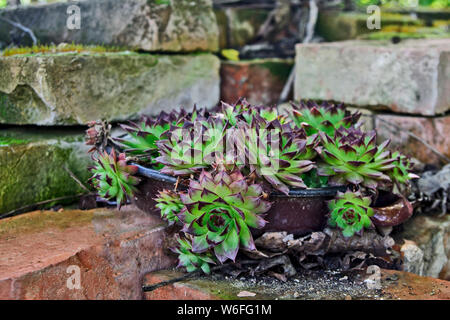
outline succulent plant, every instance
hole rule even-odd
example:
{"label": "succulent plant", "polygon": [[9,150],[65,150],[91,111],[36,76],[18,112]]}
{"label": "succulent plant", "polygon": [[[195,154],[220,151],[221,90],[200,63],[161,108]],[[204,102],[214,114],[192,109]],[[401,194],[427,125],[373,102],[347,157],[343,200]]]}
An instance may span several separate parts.
{"label": "succulent plant", "polygon": [[254,122],[251,127],[246,124],[241,124],[239,133],[236,138],[240,149],[245,151],[250,172],[255,172],[257,176],[262,177],[266,180],[276,189],[286,194],[289,193],[289,186],[303,188],[307,187],[302,179],[302,175],[315,167],[311,160],[317,155],[315,149],[319,143],[318,136],[314,135],[307,137],[303,129],[292,130],[288,124],[282,125],[278,120],[274,120],[267,125],[262,129],[259,128],[259,122]]}
{"label": "succulent plant", "polygon": [[130,136],[125,139],[123,138],[115,138],[115,140],[125,147],[125,152],[130,155],[139,157],[141,161],[147,162],[151,162],[155,155],[158,154],[156,143],[160,138],[163,133],[170,129],[172,123],[168,122],[164,123],[159,123],[149,118],[146,118],[138,124],[131,122],[127,125],[121,125],[122,129],[126,130]]}
{"label": "succulent plant", "polygon": [[249,104],[245,99],[241,99],[233,105],[222,102],[222,113],[231,126],[236,126],[239,120],[241,120],[249,124],[252,123],[254,118],[257,118],[265,120],[268,122],[278,119],[279,121],[284,122],[284,118],[278,112],[277,107],[258,106],[254,106]]}
{"label": "succulent plant", "polygon": [[188,191],[180,194],[181,200],[185,206],[178,215],[179,218],[184,225],[183,231],[193,236],[192,249],[193,253],[201,253],[212,249],[221,264],[228,259],[234,260],[240,247],[250,250],[255,250],[255,245],[249,228],[262,228],[266,222],[261,215],[269,210],[271,204],[264,200],[261,186],[256,184],[249,185],[243,175],[238,171],[229,174],[224,171],[218,172],[214,175],[202,170],[198,180],[191,180]]}
{"label": "succulent plant", "polygon": [[88,152],[90,153],[96,151],[100,153],[103,153],[106,147],[111,140],[110,135],[111,129],[111,125],[104,121],[92,121],[88,123],[88,127],[89,127],[86,131],[86,135],[85,142],[86,140],[86,145],[93,146]]}
{"label": "succulent plant", "polygon": [[147,116],[143,116],[140,122],[136,123],[129,121],[128,124],[121,124],[121,128],[128,133],[128,137],[124,138],[115,138],[114,140],[118,142],[127,149],[123,150],[129,155],[138,157],[140,161],[154,163],[154,158],[159,155],[156,143],[157,141],[161,140],[164,133],[175,130],[182,127],[187,123],[191,123],[197,119],[205,119],[208,114],[206,110],[197,110],[195,106],[192,112],[188,113],[183,109],[179,111],[173,111],[169,113],[163,112],[160,113],[157,118],[151,118]]}
{"label": "succulent plant", "polygon": [[156,143],[159,148],[160,156],[154,160],[163,165],[161,172],[167,174],[179,176],[194,174],[211,166],[217,157],[222,158],[223,149],[223,143],[227,126],[220,118],[215,117],[211,117],[207,120],[203,118],[198,118],[193,122],[186,122],[183,127],[176,130],[172,130],[163,136],[165,138]]}
{"label": "succulent plant", "polygon": [[99,196],[107,200],[116,200],[119,209],[122,204],[126,203],[127,197],[132,195],[135,190],[135,187],[141,180],[133,175],[137,173],[138,169],[136,166],[127,164],[125,153],[121,153],[117,158],[114,148],[109,155],[106,151],[98,157],[96,165],[95,165],[89,169],[94,175],[88,180],[95,188]]}
{"label": "succulent plant", "polygon": [[184,206],[180,199],[179,195],[176,192],[168,190],[164,190],[159,192],[159,194],[155,200],[157,201],[156,207],[160,209],[161,213],[161,217],[165,220],[168,221],[170,225],[180,221],[177,216],[181,210]]}
{"label": "succulent plant", "polygon": [[305,130],[308,136],[319,132],[323,132],[333,137],[335,131],[341,127],[348,128],[356,124],[362,114],[358,112],[351,114],[342,104],[336,105],[331,103],[325,102],[320,105],[312,101],[307,102],[301,102],[297,105],[292,103],[293,109],[290,114],[290,117],[297,127],[306,129]]}
{"label": "succulent plant", "polygon": [[376,132],[365,133],[357,129],[352,128],[346,129],[342,127],[335,132],[335,136],[331,137],[323,132],[319,133],[322,141],[323,149],[320,153],[324,163],[318,165],[318,175],[331,176],[330,183],[337,185],[344,185],[348,183],[355,185],[362,185],[371,189],[375,189],[384,185],[392,184],[392,181],[388,174],[395,166],[394,159],[386,148],[390,141],[388,140],[377,146],[376,143]]}
{"label": "succulent plant", "polygon": [[209,251],[201,253],[197,253],[192,251],[192,245],[188,239],[177,238],[179,245],[172,251],[178,254],[178,267],[185,267],[188,272],[192,272],[201,269],[205,273],[210,273],[210,268],[209,264],[215,264],[215,262],[212,255]]}
{"label": "succulent plant", "polygon": [[410,162],[409,158],[403,155],[396,151],[390,157],[396,160],[393,163],[394,167],[388,173],[388,174],[393,182],[399,184],[408,184],[411,179],[419,178],[420,177],[412,172],[413,168],[413,164]]}
{"label": "succulent plant", "polygon": [[372,208],[370,208],[371,201],[370,197],[363,197],[359,191],[353,192],[348,190],[344,193],[339,192],[334,200],[329,201],[328,203],[330,211],[329,225],[333,227],[337,226],[343,230],[343,235],[346,237],[350,237],[355,233],[361,231],[363,227],[368,228],[372,225],[370,218],[374,213]]}
{"label": "succulent plant", "polygon": [[184,108],[179,111],[173,111],[169,113],[161,112],[157,118],[155,119],[145,116],[142,117],[139,123],[130,122],[127,124],[121,124],[120,127],[128,133],[128,137],[124,138],[116,138],[114,139],[126,148],[125,152],[130,155],[138,157],[140,161],[152,163],[154,157],[158,155],[156,142],[161,139],[161,135],[170,129],[174,126],[182,126],[184,121],[188,115]]}

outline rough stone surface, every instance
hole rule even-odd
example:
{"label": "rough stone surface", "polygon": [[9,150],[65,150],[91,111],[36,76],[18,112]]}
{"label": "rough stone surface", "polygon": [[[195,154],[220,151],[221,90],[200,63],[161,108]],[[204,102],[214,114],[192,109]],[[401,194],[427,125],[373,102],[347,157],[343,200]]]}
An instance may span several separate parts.
{"label": "rough stone surface", "polygon": [[450,158],[450,116],[437,117],[433,118],[390,115],[377,115],[375,118],[375,123],[377,130],[379,142],[387,139],[391,139],[390,149],[394,150],[398,150],[402,152],[418,159],[424,163],[440,164],[443,159],[434,153],[421,142],[411,136],[408,132],[413,134],[421,138],[436,149],[442,154]]}
{"label": "rough stone surface", "polygon": [[[191,299],[214,300],[250,300],[269,299],[292,300],[296,299],[303,300],[378,300],[417,299],[421,300],[434,299],[450,299],[450,282],[427,277],[422,277],[411,273],[387,270],[381,269],[380,280],[380,289],[369,289],[363,281],[371,275],[363,274],[344,276],[340,274],[330,274],[310,273],[294,277],[284,283],[274,278],[263,277],[257,278],[223,279],[223,276],[204,276],[200,279],[186,280],[145,293],[145,300],[187,300]],[[180,276],[181,272],[166,270],[154,272],[147,275],[144,280],[144,285],[150,285]],[[238,294],[243,291],[247,291],[256,294],[252,297],[239,297]]]}
{"label": "rough stone surface", "polygon": [[[81,17],[79,29],[68,29],[67,22],[70,17],[67,12],[72,3],[59,3],[4,9],[0,11],[0,16],[13,21],[19,22],[33,30],[40,43],[47,44],[64,42],[68,43],[110,45],[121,46],[149,51],[160,51],[183,52],[200,50],[207,51],[218,51],[218,29],[211,0],[199,0],[195,1],[187,0],[168,1],[146,0],[91,0],[77,2]],[[0,21],[0,41],[7,45],[20,36],[17,29],[4,21]],[[31,41],[29,37],[24,36],[20,44],[24,45],[26,40]]]}
{"label": "rough stone surface", "polygon": [[221,67],[221,100],[229,103],[233,103],[241,97],[245,97],[251,104],[276,104],[286,82],[293,64],[292,60],[274,59],[265,59],[233,62],[229,61],[222,62]]}
{"label": "rough stone surface", "polygon": [[[45,211],[37,211],[12,218],[0,220],[0,299],[142,299],[141,283],[145,274],[152,271],[173,266],[174,258],[167,255],[164,246],[166,236],[165,225],[158,217],[150,216],[132,207],[125,207],[120,210],[98,209],[87,211],[76,210],[59,212]],[[80,271],[80,288],[69,289],[67,283],[76,284],[73,279],[78,266]]]}
{"label": "rough stone surface", "polygon": [[95,119],[116,120],[123,120],[136,117],[140,114],[154,114],[183,106],[189,109],[196,103],[201,107],[212,107],[219,101],[220,82],[219,75],[220,62],[218,58],[209,54],[181,55],[159,55],[128,53],[71,54],[58,54],[23,56],[15,56],[0,58],[0,123],[51,125],[83,124]]}
{"label": "rough stone surface", "polygon": [[423,251],[419,248],[415,242],[407,240],[405,240],[405,243],[401,246],[400,250],[403,260],[402,258],[403,265],[402,263],[403,270],[409,272],[421,275],[423,275],[424,261],[424,256]]}
{"label": "rough stone surface", "polygon": [[78,194],[85,192],[69,174],[64,168],[65,166],[81,181],[85,182],[90,175],[87,168],[90,163],[90,158],[87,153],[88,148],[83,143],[84,134],[78,130],[65,130],[64,132],[42,128],[31,133],[26,129],[5,129],[0,132],[0,213],[2,213],[41,201]]}
{"label": "rough stone surface", "polygon": [[374,117],[375,119],[375,114],[373,111],[366,109],[361,108],[347,107],[348,110],[353,113],[353,112],[357,112],[357,111],[361,113],[360,124],[361,122],[361,129],[367,132],[376,129],[375,124]]}
{"label": "rough stone surface", "polygon": [[[443,217],[437,217],[422,215],[417,215],[404,224],[404,230],[397,238],[414,241],[423,252],[423,272],[418,274],[429,276],[446,280],[450,280],[450,214]],[[416,265],[410,267],[420,271],[420,260],[418,260]]]}
{"label": "rough stone surface", "polygon": [[382,280],[383,288],[383,294],[389,295],[391,299],[400,300],[450,300],[450,282],[429,277],[420,276],[413,273],[388,270],[383,270]]}
{"label": "rough stone surface", "polygon": [[406,40],[397,45],[384,41],[349,41],[332,43],[310,44],[298,44],[296,48],[296,75],[294,95],[296,99],[309,99],[332,100],[357,106],[375,109],[388,109],[394,112],[427,115],[434,115],[444,113],[450,109],[450,49],[450,39],[432,39],[428,40]]}
{"label": "rough stone surface", "polygon": [[[318,17],[316,29],[318,34],[328,41],[338,41],[356,39],[358,36],[373,32],[377,32],[377,29],[368,29],[367,24],[368,14],[363,13],[345,12],[341,12],[333,10],[321,10]],[[396,25],[399,26],[412,25],[414,26],[423,25],[424,22],[419,19],[406,15],[387,13],[381,13],[381,27]]]}

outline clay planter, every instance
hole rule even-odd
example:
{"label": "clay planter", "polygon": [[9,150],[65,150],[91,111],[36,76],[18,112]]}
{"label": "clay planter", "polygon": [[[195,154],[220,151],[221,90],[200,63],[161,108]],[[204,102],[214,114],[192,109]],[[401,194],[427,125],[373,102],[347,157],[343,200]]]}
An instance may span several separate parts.
{"label": "clay planter", "polygon": [[138,191],[132,199],[132,203],[136,205],[140,209],[145,212],[156,215],[160,215],[159,209],[155,207],[156,203],[154,199],[158,194],[158,192],[164,189],[173,189],[177,179],[171,176],[163,174],[156,170],[146,168],[136,164],[135,164],[138,168],[138,175],[143,177],[142,181],[137,187]]}
{"label": "clay planter", "polygon": [[[277,231],[285,231],[297,235],[301,235],[316,231],[322,230],[326,223],[326,215],[328,211],[325,201],[331,199],[336,195],[337,191],[345,191],[345,187],[328,187],[317,189],[291,189],[289,196],[275,192],[271,194],[269,200],[273,203],[271,208],[266,214],[264,219],[268,222],[263,229],[252,230],[255,236],[264,232]],[[160,215],[159,209],[155,208],[156,203],[154,199],[160,190],[167,189],[173,189],[177,179],[171,176],[159,173],[157,170],[150,169],[137,165],[139,169],[138,174],[143,177],[142,181],[137,187],[139,191],[133,198],[133,203],[140,209],[150,214]]]}
{"label": "clay planter", "polygon": [[[327,220],[328,209],[326,201],[333,199],[338,191],[345,192],[346,187],[324,187],[326,188],[308,189],[291,189],[288,195],[273,191],[268,200],[273,203],[271,208],[265,215],[265,220],[268,222],[263,229],[253,229],[252,233],[257,236],[265,232],[285,231],[291,234],[298,235],[304,235],[316,231],[320,231],[326,226]],[[175,177],[163,174],[156,170],[150,169],[137,165],[139,169],[138,174],[143,178],[141,183],[137,187],[139,191],[135,195],[132,200],[137,207],[147,213],[160,216],[159,209],[155,208],[156,203],[154,199],[160,190],[173,188],[177,180]],[[390,193],[380,192],[378,197],[373,206],[375,214],[371,218],[374,224],[381,227],[388,226],[394,226],[402,223],[408,219],[412,214],[413,209],[410,203],[402,196]],[[184,189],[179,184],[178,189]]]}
{"label": "clay planter", "polygon": [[378,197],[372,206],[374,214],[371,218],[374,225],[381,227],[391,227],[399,225],[407,220],[411,217],[413,212],[413,208],[411,204],[404,196],[396,194],[385,192],[380,192]]}
{"label": "clay planter", "polygon": [[345,192],[345,187],[325,187],[327,188],[309,189],[291,189],[288,195],[276,192],[272,193],[269,199],[272,203],[272,207],[267,213],[265,219],[268,222],[264,228],[253,232],[256,235],[263,232],[284,231],[296,235],[302,235],[321,230],[325,227],[327,220],[326,216],[328,212],[326,201],[335,197],[337,191]]}

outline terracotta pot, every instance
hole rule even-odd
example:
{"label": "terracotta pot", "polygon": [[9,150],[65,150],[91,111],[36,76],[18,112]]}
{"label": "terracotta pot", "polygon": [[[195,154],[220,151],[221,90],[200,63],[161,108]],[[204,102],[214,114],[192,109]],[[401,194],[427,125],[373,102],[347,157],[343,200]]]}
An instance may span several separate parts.
{"label": "terracotta pot", "polygon": [[392,193],[384,192],[380,192],[378,197],[372,206],[374,214],[371,218],[372,222],[377,226],[382,227],[392,227],[400,224],[406,221],[411,217],[413,212],[413,208],[410,202],[402,195]]}
{"label": "terracotta pot", "polygon": [[144,178],[141,183],[137,187],[138,191],[132,199],[132,203],[138,207],[141,210],[147,213],[160,216],[160,212],[158,208],[155,207],[156,203],[154,199],[158,194],[158,193],[164,189],[173,189],[177,179],[171,176],[163,174],[156,170],[146,168],[136,164],[135,164],[138,168],[138,175]]}
{"label": "terracotta pot", "polygon": [[268,222],[264,228],[260,230],[252,230],[252,233],[256,236],[264,232],[283,231],[296,235],[304,235],[314,231],[320,231],[325,227],[327,220],[328,207],[326,201],[331,199],[336,195],[337,191],[345,191],[345,187],[325,187],[327,188],[309,189],[291,189],[289,196],[278,193],[272,193],[269,199],[273,205],[266,215],[265,220]]}
{"label": "terracotta pot", "polygon": [[[303,235],[315,231],[322,230],[326,223],[326,217],[328,210],[325,201],[331,199],[335,196],[337,191],[345,191],[345,187],[326,187],[328,188],[310,189],[291,189],[289,196],[275,192],[271,194],[269,199],[272,203],[271,209],[266,213],[265,218],[268,222],[263,229],[253,229],[252,234],[258,235],[264,232],[277,231],[285,231],[298,235]],[[160,190],[165,189],[172,189],[177,180],[174,177],[162,174],[155,170],[150,169],[137,165],[139,169],[138,175],[144,177],[143,181],[137,186],[139,191],[133,198],[133,203],[140,209],[150,214],[160,215],[159,209],[155,208],[156,203],[154,199]]]}
{"label": "terracotta pot", "polygon": [[[253,236],[258,236],[265,232],[285,231],[297,235],[304,235],[316,231],[320,231],[325,227],[327,220],[328,208],[326,202],[336,196],[337,191],[345,192],[346,187],[324,187],[326,188],[308,189],[291,189],[289,195],[285,195],[277,192],[272,193],[269,198],[272,203],[272,207],[265,215],[265,220],[268,222],[263,229],[252,229]],[[138,174],[144,178],[142,182],[137,186],[139,192],[133,197],[132,202],[140,209],[150,214],[160,215],[159,209],[155,207],[156,203],[154,199],[160,190],[167,189],[173,189],[177,179],[171,176],[163,174],[156,170],[150,169],[137,165],[139,169]],[[408,219],[412,214],[413,210],[411,204],[403,196],[381,191],[373,206],[375,214],[371,218],[374,224],[378,226],[394,226],[402,223]],[[179,190],[183,187],[179,186]]]}

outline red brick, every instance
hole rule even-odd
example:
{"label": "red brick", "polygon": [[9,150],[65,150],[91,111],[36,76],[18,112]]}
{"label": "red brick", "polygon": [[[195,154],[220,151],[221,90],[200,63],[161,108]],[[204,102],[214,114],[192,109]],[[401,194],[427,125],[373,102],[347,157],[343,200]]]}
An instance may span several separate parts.
{"label": "red brick", "polygon": [[232,61],[222,61],[221,68],[221,100],[228,103],[233,103],[242,97],[246,98],[251,104],[264,104],[269,105],[277,103],[280,95],[287,80],[290,70],[293,65],[293,61],[289,60],[273,59],[263,59],[259,60],[241,61],[236,62]]}
{"label": "red brick", "polygon": [[[167,255],[164,246],[166,235],[165,225],[159,218],[148,215],[130,206],[120,210],[98,209],[87,211],[76,210],[59,212],[47,211],[37,211],[0,221],[0,299],[142,299],[141,285],[143,277],[148,272],[173,266],[175,259],[171,255]],[[72,275],[66,271],[71,264],[80,267],[81,289],[67,289],[67,279]]]}

